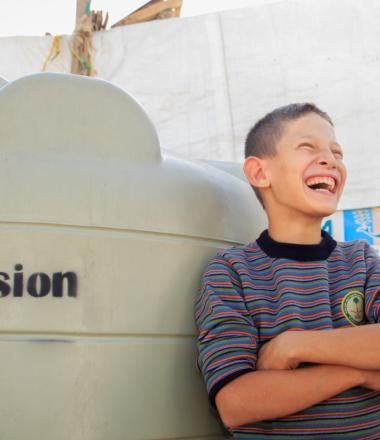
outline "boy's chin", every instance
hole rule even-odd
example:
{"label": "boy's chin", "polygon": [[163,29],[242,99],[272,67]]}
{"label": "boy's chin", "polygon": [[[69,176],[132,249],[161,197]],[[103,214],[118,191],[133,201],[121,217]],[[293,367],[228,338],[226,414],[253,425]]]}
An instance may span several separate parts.
{"label": "boy's chin", "polygon": [[314,216],[323,219],[321,218],[327,217],[334,214],[337,210],[337,205],[334,204],[334,205],[325,206],[315,207]]}

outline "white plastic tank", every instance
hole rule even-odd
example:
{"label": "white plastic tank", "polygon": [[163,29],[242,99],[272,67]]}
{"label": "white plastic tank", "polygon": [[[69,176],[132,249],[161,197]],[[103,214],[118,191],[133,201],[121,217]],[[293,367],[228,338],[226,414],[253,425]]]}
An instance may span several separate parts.
{"label": "white plastic tank", "polygon": [[263,218],[249,186],[237,178],[212,166],[162,154],[155,129],[142,108],[127,93],[105,81],[61,74],[38,74],[7,83],[0,90],[0,353],[2,368],[0,379],[0,439],[6,440],[105,440],[220,439],[222,430],[209,406],[202,379],[195,366],[193,305],[203,267],[208,259],[217,249],[252,240],[263,227]]}
{"label": "white plastic tank", "polygon": [[6,84],[7,82],[4,78],[0,76],[0,88]]}

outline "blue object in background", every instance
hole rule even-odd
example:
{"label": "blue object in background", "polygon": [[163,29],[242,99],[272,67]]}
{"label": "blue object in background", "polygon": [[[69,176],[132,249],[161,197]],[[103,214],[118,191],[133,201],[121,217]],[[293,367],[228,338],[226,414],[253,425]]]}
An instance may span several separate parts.
{"label": "blue object in background", "polygon": [[332,220],[330,219],[328,220],[326,220],[322,225],[322,230],[326,231],[329,235],[333,235],[333,229]]}
{"label": "blue object in background", "polygon": [[344,240],[347,241],[363,239],[369,242],[367,243],[374,244],[374,239],[373,224],[372,209],[366,208],[367,209],[348,210],[344,210],[343,214],[344,216]]}

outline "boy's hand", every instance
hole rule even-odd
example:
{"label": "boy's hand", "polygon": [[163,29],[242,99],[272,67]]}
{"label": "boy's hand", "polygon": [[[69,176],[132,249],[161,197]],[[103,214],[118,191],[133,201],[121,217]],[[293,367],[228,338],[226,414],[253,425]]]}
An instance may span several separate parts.
{"label": "boy's hand", "polygon": [[259,352],[257,364],[256,366],[257,370],[281,370],[294,369],[298,367],[301,360],[297,359],[297,353],[300,342],[300,334],[303,332],[293,331],[285,331],[262,346]]}

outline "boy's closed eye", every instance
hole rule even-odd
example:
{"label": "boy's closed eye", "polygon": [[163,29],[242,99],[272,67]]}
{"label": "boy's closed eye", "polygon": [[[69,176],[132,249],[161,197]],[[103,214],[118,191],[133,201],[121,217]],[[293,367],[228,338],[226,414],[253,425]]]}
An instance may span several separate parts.
{"label": "boy's closed eye", "polygon": [[308,143],[304,144],[306,143],[300,145],[303,147],[314,149],[316,147],[312,144]]}
{"label": "boy's closed eye", "polygon": [[298,148],[305,149],[314,150],[316,148],[313,144],[307,143],[303,143],[299,145]]}
{"label": "boy's closed eye", "polygon": [[[299,145],[298,144],[298,148],[309,150],[316,150],[317,148],[316,146],[310,143],[303,143]],[[339,159],[343,159],[343,154],[342,150],[338,149],[333,149],[331,150],[335,157]]]}
{"label": "boy's closed eye", "polygon": [[343,159],[343,152],[340,150],[334,150],[332,151],[335,156],[339,159]]}

